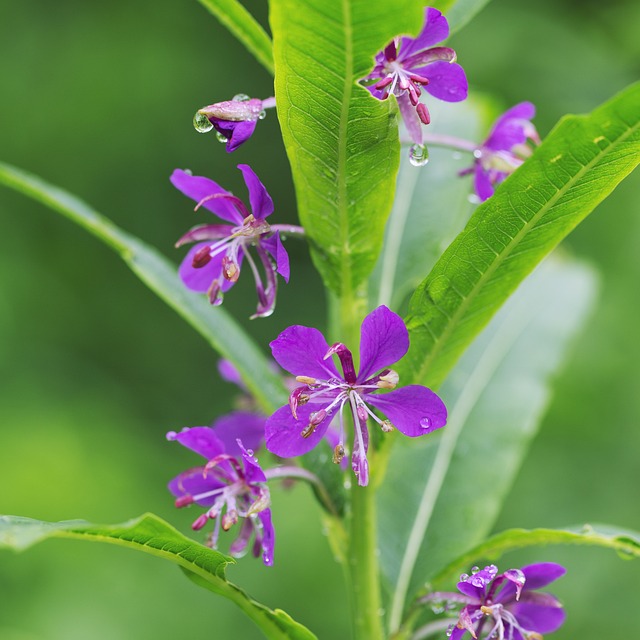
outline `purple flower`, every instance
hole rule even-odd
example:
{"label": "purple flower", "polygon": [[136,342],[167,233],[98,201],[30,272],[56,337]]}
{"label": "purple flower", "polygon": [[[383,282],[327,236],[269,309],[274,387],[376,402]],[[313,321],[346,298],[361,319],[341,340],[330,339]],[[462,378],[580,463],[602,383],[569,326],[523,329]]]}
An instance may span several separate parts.
{"label": "purple flower", "polygon": [[[277,286],[276,272],[289,282],[289,260],[278,231],[272,230],[266,219],[274,210],[273,202],[264,186],[249,166],[241,164],[237,167],[242,171],[249,193],[251,212],[240,199],[225,190],[212,180],[176,169],[171,176],[172,185],[197,202],[196,210],[203,207],[233,225],[207,224],[195,227],[178,240],[177,247],[190,242],[198,242],[188,252],[179,269],[180,277],[188,288],[196,292],[207,293],[211,304],[218,305],[222,302],[223,293],[229,290],[238,279],[245,256],[255,277],[258,299],[257,311],[251,318],[268,316],[274,311]],[[249,247],[254,247],[266,275],[266,287],[262,281],[258,268],[248,251]]]}
{"label": "purple flower", "polygon": [[[334,462],[340,462],[345,454],[343,409],[347,406],[351,411],[354,427],[354,441],[351,460],[353,470],[361,487],[368,484],[367,452],[369,443],[367,421],[370,416],[385,431],[391,431],[393,426],[406,435],[413,437],[424,435],[446,424],[446,408],[438,396],[426,387],[413,385],[383,394],[378,392],[395,388],[399,375],[388,367],[404,356],[409,346],[408,332],[401,318],[384,306],[380,306],[365,318],[361,326],[360,370],[356,373],[351,352],[340,342],[330,347],[317,329],[298,325],[289,327],[270,344],[274,358],[302,384],[290,393],[289,403],[275,412],[266,422],[266,444],[269,451],[286,458],[304,454],[317,445],[324,436],[336,414],[339,419],[339,438],[334,450]],[[339,373],[331,358],[334,354],[338,356],[343,373]],[[374,414],[368,404],[378,409],[388,418],[383,420]]]}
{"label": "purple flower", "polygon": [[456,52],[450,48],[432,46],[448,38],[449,32],[448,22],[441,12],[432,8],[425,8],[425,24],[421,32],[415,39],[405,36],[396,38],[381,52],[376,55],[374,68],[368,76],[363,79],[372,95],[381,100],[386,100],[392,94],[396,96],[399,108],[411,139],[418,145],[423,145],[423,138],[421,124],[429,124],[430,116],[426,105],[419,100],[423,90],[438,99],[449,102],[463,101],[467,97],[468,86],[464,70],[456,62]]}
{"label": "purple flower", "polygon": [[484,630],[485,637],[500,640],[542,640],[542,634],[552,633],[564,623],[565,614],[560,603],[552,594],[535,592],[562,576],[566,571],[563,566],[553,563],[539,563],[526,566],[521,569],[511,569],[497,576],[498,568],[494,565],[489,565],[480,571],[476,569],[471,575],[463,574],[457,588],[464,595],[456,599],[465,603],[457,623],[453,628],[450,636],[451,640],[459,640],[468,632],[474,638],[479,638]]}
{"label": "purple flower", "polygon": [[473,172],[475,192],[482,201],[486,200],[493,195],[495,185],[501,182],[518,168],[533,151],[527,143],[529,140],[536,144],[540,144],[540,139],[534,126],[530,121],[535,115],[535,106],[529,102],[523,102],[516,105],[504,113],[495,123],[488,137],[479,148],[474,151],[475,162],[474,167],[463,171],[461,175]]}
{"label": "purple flower", "polygon": [[263,119],[266,114],[265,109],[275,107],[275,98],[270,98],[263,100],[248,97],[244,94],[238,94],[232,100],[211,104],[200,109],[196,112],[193,122],[197,131],[204,133],[216,129],[219,141],[226,143],[226,151],[230,153],[234,151],[251,137],[255,129],[258,120]]}
{"label": "purple flower", "polygon": [[236,557],[245,554],[252,536],[254,540],[252,547],[253,555],[257,557],[261,551],[264,564],[273,565],[275,534],[271,519],[270,496],[266,483],[267,479],[251,449],[246,449],[238,438],[239,456],[230,455],[212,429],[205,427],[195,427],[178,432],[169,432],[166,439],[175,440],[204,457],[208,461],[205,465],[187,470],[173,479],[168,485],[169,489],[176,497],[176,507],[182,507],[195,503],[207,509],[192,524],[193,530],[200,530],[211,518],[216,522],[208,543],[213,548],[217,548],[220,527],[227,532],[241,517],[243,520],[238,537],[231,545],[230,553]]}

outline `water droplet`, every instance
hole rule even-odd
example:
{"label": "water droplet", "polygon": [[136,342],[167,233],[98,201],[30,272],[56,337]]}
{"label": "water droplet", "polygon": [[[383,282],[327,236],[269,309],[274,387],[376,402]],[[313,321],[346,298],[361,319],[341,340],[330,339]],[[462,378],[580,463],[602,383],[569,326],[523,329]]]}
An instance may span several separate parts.
{"label": "water droplet", "polygon": [[347,479],[347,480],[344,481],[343,485],[345,490],[349,490],[351,487],[351,481]]}
{"label": "water droplet", "polygon": [[250,98],[247,94],[241,93],[235,95],[232,99],[234,101],[238,102],[242,102],[250,100]]}
{"label": "water droplet", "polygon": [[446,634],[447,637],[451,637],[452,633],[453,633],[454,625],[452,624],[447,627]]}
{"label": "water droplet", "polygon": [[468,580],[469,576],[468,574],[464,573],[460,575],[460,581],[462,582]]}
{"label": "water droplet", "polygon": [[250,457],[254,455],[254,451],[251,449],[247,449],[246,451],[248,455],[249,457],[250,455]]}
{"label": "water droplet", "polygon": [[200,133],[207,133],[213,129],[213,124],[209,120],[206,115],[199,112],[196,112],[193,119],[193,124],[195,129]]}
{"label": "water droplet", "polygon": [[478,159],[482,158],[483,154],[481,150],[479,149],[477,149],[473,151],[473,154],[474,158]]}
{"label": "water droplet", "polygon": [[264,111],[264,109],[260,111],[258,115],[258,119],[261,120],[265,119],[267,114],[265,109]]}
{"label": "water droplet", "polygon": [[409,151],[409,160],[413,166],[423,166],[427,164],[429,159],[428,149],[423,145],[413,144]]}
{"label": "water droplet", "polygon": [[442,605],[440,605],[432,604],[431,609],[434,614],[438,615],[444,613],[445,609]]}
{"label": "water droplet", "polygon": [[473,566],[471,569],[471,573],[474,574],[478,573],[480,569],[479,568],[478,566]]}
{"label": "water droplet", "polygon": [[474,205],[478,205],[482,202],[480,198],[474,193],[470,193],[467,198],[470,203]]}
{"label": "water droplet", "polygon": [[459,160],[462,158],[462,154],[459,152],[453,152],[452,155],[452,159],[455,160]]}
{"label": "water droplet", "polygon": [[216,133],[216,137],[218,141],[219,142],[225,144],[228,142],[228,138],[222,133],[218,131]]}
{"label": "water droplet", "polygon": [[420,421],[420,427],[424,429],[429,429],[431,426],[431,419],[428,417],[423,417]]}

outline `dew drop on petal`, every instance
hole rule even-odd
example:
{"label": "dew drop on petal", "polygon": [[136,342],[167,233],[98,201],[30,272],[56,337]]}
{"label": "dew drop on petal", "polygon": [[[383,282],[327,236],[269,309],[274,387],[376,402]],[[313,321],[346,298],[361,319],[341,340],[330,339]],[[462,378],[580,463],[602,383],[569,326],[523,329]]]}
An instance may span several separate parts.
{"label": "dew drop on petal", "polygon": [[219,142],[225,144],[228,142],[228,138],[222,133],[218,131],[217,133],[216,131],[216,137],[218,141]]}
{"label": "dew drop on petal", "polygon": [[460,575],[460,581],[462,582],[466,581],[469,577],[469,575],[465,573],[464,573]]}
{"label": "dew drop on petal", "polygon": [[258,119],[261,120],[265,119],[267,114],[265,109],[264,111],[264,109],[260,111],[258,115]]}
{"label": "dew drop on petal", "polygon": [[409,160],[413,166],[423,166],[427,164],[429,160],[429,156],[427,148],[423,145],[418,144],[414,144],[410,147],[409,154]]}
{"label": "dew drop on petal", "polygon": [[474,574],[479,572],[479,567],[477,566],[473,566],[471,569],[471,573]]}
{"label": "dew drop on petal", "polygon": [[419,423],[421,428],[425,429],[429,429],[431,426],[431,419],[428,417],[423,417],[420,421]]}
{"label": "dew drop on petal", "polygon": [[196,112],[193,119],[193,124],[195,129],[200,133],[207,133],[213,129],[213,124],[209,120],[206,115],[199,112]]}
{"label": "dew drop on petal", "polygon": [[446,634],[447,637],[451,637],[452,633],[453,633],[454,625],[452,624],[447,627]]}
{"label": "dew drop on petal", "polygon": [[250,100],[250,98],[247,94],[241,93],[235,95],[232,99],[234,101],[238,102],[242,102]]}

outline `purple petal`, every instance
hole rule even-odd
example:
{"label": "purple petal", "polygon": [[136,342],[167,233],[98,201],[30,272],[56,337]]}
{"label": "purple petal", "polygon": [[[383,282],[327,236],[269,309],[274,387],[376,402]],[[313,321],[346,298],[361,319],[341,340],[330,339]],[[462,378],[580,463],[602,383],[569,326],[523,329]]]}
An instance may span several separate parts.
{"label": "purple petal", "polygon": [[483,603],[486,595],[486,586],[484,587],[476,586],[467,581],[461,581],[457,583],[457,587],[460,592],[468,596],[478,603]]}
{"label": "purple petal", "polygon": [[417,385],[411,385],[383,394],[367,394],[363,396],[366,402],[380,410],[400,432],[410,437],[416,437],[424,435],[444,426],[447,418],[447,410],[442,400],[432,391],[425,387]]}
{"label": "purple petal", "polygon": [[212,428],[219,439],[222,442],[227,453],[236,456],[240,455],[241,451],[238,447],[236,442],[239,438],[247,448],[254,450],[258,450],[261,446],[264,440],[264,433],[266,416],[254,413],[240,411],[236,411],[219,418],[212,424]]}
{"label": "purple petal", "polygon": [[290,267],[288,254],[282,243],[279,232],[277,232],[269,238],[261,239],[260,242],[273,258],[276,264],[277,273],[282,276],[285,282],[289,283],[290,271]]}
{"label": "purple petal", "polygon": [[261,511],[258,516],[263,526],[263,536],[261,545],[263,552],[263,563],[268,566],[272,566],[273,564],[275,541],[275,531],[272,522],[271,509],[268,508]]}
{"label": "purple petal", "polygon": [[467,633],[467,629],[461,629],[456,624],[453,628],[451,635],[449,636],[449,640],[460,640]]}
{"label": "purple petal", "polygon": [[193,256],[202,248],[209,245],[211,243],[198,243],[191,248],[183,260],[179,268],[179,275],[186,287],[191,290],[201,293],[207,292],[215,279],[222,280],[222,265],[223,253],[216,255],[207,264],[202,267],[197,268],[193,267]]}
{"label": "purple petal", "polygon": [[429,84],[424,87],[426,92],[435,97],[441,100],[449,102],[458,102],[466,99],[468,94],[468,85],[465,73],[461,66],[456,63],[451,63],[444,61],[437,61],[414,71],[419,75],[423,76],[429,79]]}
{"label": "purple petal", "polygon": [[299,419],[297,420],[292,416],[290,407],[286,405],[277,410],[272,416],[267,419],[265,427],[266,441],[266,446],[269,451],[281,457],[288,458],[302,455],[312,449],[323,439],[333,416],[329,416],[317,426],[313,433],[307,439],[301,436],[302,431],[308,426],[310,414],[321,409],[319,404],[308,404],[298,407],[297,412]]}
{"label": "purple petal", "polygon": [[217,240],[225,238],[233,234],[234,232],[234,227],[229,225],[199,225],[192,228],[177,241],[175,245],[176,248],[189,243],[194,242]]}
{"label": "purple petal", "polygon": [[554,632],[562,625],[566,617],[565,613],[559,602],[555,598],[549,594],[528,594],[536,596],[548,596],[544,602],[524,601],[519,602],[509,608],[515,616],[522,627],[530,631],[534,631],[540,634],[545,634]]}
{"label": "purple petal", "polygon": [[412,141],[417,144],[423,144],[423,139],[422,124],[415,107],[411,103],[407,93],[404,93],[396,97],[399,109],[408,133]]}
{"label": "purple petal", "polygon": [[524,144],[529,136],[529,132],[533,129],[533,125],[529,122],[535,115],[535,108],[533,104],[529,102],[523,102],[513,107],[503,114],[496,122],[483,146],[493,150],[510,150],[517,145]]}
{"label": "purple petal", "polygon": [[525,566],[521,568],[526,578],[525,586],[525,590],[529,590],[538,589],[547,585],[566,574],[566,569],[561,565],[556,563],[548,562],[546,563],[537,563]]}
{"label": "purple petal", "polygon": [[236,446],[239,450],[244,461],[245,471],[247,479],[249,483],[263,483],[267,481],[266,477],[251,448],[247,449],[241,439],[236,439]]}
{"label": "purple petal", "polygon": [[341,378],[331,359],[324,360],[325,355],[330,348],[321,332],[314,328],[298,325],[287,327],[270,345],[274,358],[282,368],[295,376],[302,375],[318,379]]}
{"label": "purple petal", "polygon": [[[174,496],[179,497],[186,495],[196,496],[202,494],[208,493],[224,486],[223,483],[213,478],[210,474],[204,476],[204,467],[199,467],[188,470],[172,479],[168,485],[169,490]],[[218,495],[212,495],[195,502],[204,507],[209,507],[213,505]]]}
{"label": "purple petal", "polygon": [[231,127],[231,135],[228,139],[226,146],[226,150],[229,154],[234,151],[250,138],[256,127],[257,121],[242,121],[240,122],[228,123],[234,126]]}
{"label": "purple petal", "polygon": [[248,188],[251,208],[253,214],[256,219],[263,219],[273,213],[274,205],[272,200],[266,189],[253,170],[247,165],[241,164],[237,167],[242,171],[247,188]]}
{"label": "purple petal", "polygon": [[404,60],[409,56],[428,48],[446,39],[449,34],[449,26],[447,21],[440,11],[428,6],[425,10],[425,24],[422,30],[415,39],[407,37],[403,37],[401,47],[400,45],[399,59]]}
{"label": "purple petal", "polygon": [[226,381],[235,384],[246,392],[246,388],[238,370],[232,362],[225,359],[218,360],[218,371],[221,377]]}
{"label": "purple petal", "polygon": [[[218,194],[227,195],[229,193],[216,183],[208,178],[200,176],[194,176],[181,170],[177,169],[172,173],[170,179],[173,185],[183,193],[198,203],[202,201],[209,196]],[[242,224],[243,219],[241,215],[229,201],[224,198],[214,198],[204,201],[202,206],[215,214],[222,219],[235,224]]]}
{"label": "purple petal", "polygon": [[199,454],[209,460],[225,452],[224,444],[216,435],[210,427],[194,427],[190,428],[186,428],[179,432],[171,432],[167,434],[167,439],[177,441],[184,446]]}
{"label": "purple petal", "polygon": [[474,189],[480,200],[484,201],[491,197],[495,191],[488,172],[483,169],[481,163],[477,161],[474,176]]}
{"label": "purple petal", "polygon": [[379,371],[399,361],[407,353],[409,346],[408,332],[404,323],[400,316],[391,311],[382,304],[364,318],[361,327],[360,362],[360,371],[356,380],[362,383]]}

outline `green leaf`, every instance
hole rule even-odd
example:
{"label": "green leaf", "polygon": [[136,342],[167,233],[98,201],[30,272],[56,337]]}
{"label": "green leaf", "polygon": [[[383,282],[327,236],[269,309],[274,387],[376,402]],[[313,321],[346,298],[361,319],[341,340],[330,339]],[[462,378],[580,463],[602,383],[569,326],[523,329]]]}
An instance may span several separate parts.
{"label": "green leaf", "polygon": [[[457,172],[472,165],[473,159],[470,153],[461,154],[429,144],[430,163],[424,167],[415,167],[409,163],[407,149],[403,148],[397,182],[395,202],[386,226],[383,248],[369,283],[370,307],[374,308],[382,304],[398,310],[407,297],[426,276],[444,250],[461,230],[475,207],[469,200],[470,178],[460,178]],[[485,105],[478,100],[471,99],[460,103],[434,102],[431,109],[432,121],[427,136],[439,135],[453,131],[461,138],[480,141],[484,135]]]}
{"label": "green leaf", "polygon": [[240,372],[245,383],[266,413],[271,413],[287,402],[287,393],[279,376],[272,369],[267,359],[259,348],[235,321],[220,307],[212,308],[203,297],[188,291],[180,280],[175,266],[155,250],[140,240],[120,229],[85,203],[72,195],[36,177],[9,165],[0,163],[0,183],[22,193],[62,214],[88,231],[116,251],[142,281],[198,331],[219,354],[233,362]]}
{"label": "green leaf", "polygon": [[227,28],[267,70],[270,74],[274,74],[272,43],[268,34],[243,5],[237,0],[199,0],[199,2]]}
{"label": "green leaf", "polygon": [[495,195],[478,208],[465,229],[450,246],[412,297],[407,322],[411,338],[411,349],[402,364],[402,371],[409,372],[410,380],[437,387],[467,346],[530,271],[630,173],[640,160],[640,83],[632,86],[587,116],[564,117],[530,159],[498,188]]}
{"label": "green leaf", "polygon": [[392,599],[390,619],[392,631],[399,625],[406,599],[447,564],[488,535],[539,423],[550,396],[548,381],[562,363],[570,338],[581,325],[592,301],[594,286],[592,273],[583,266],[555,259],[546,262],[528,279],[461,359],[440,392],[450,412],[448,423],[440,434],[422,438],[410,448],[399,444],[392,451],[388,473],[380,491],[380,541],[383,570],[391,585]]}
{"label": "green leaf", "polygon": [[418,33],[423,19],[423,6],[414,0],[272,0],[270,4],[276,74],[276,94],[278,114],[295,184],[300,219],[312,244],[312,257],[327,286],[343,299],[351,298],[373,269],[382,244],[385,223],[392,205],[400,148],[393,100],[378,101],[356,82],[372,70],[375,56],[397,33]]}
{"label": "green leaf", "polygon": [[436,589],[448,587],[457,581],[459,575],[481,560],[496,561],[506,552],[533,546],[557,544],[600,546],[613,549],[624,559],[640,558],[640,533],[605,525],[583,525],[585,526],[565,529],[536,529],[532,530],[516,529],[507,530],[493,536],[456,559],[432,578],[432,586]]}
{"label": "green leaf", "polygon": [[0,547],[23,550],[32,545],[50,538],[68,538],[109,543],[126,547],[166,559],[180,566],[195,583],[233,602],[256,623],[267,638],[275,640],[313,640],[317,637],[282,611],[272,610],[250,598],[243,590],[225,579],[225,566],[235,563],[233,559],[187,538],[163,520],[152,514],[148,514],[120,525],[99,526],[80,521],[52,523],[14,516],[0,516]]}

